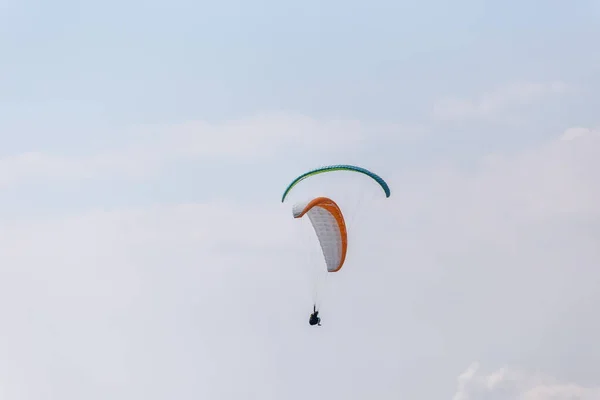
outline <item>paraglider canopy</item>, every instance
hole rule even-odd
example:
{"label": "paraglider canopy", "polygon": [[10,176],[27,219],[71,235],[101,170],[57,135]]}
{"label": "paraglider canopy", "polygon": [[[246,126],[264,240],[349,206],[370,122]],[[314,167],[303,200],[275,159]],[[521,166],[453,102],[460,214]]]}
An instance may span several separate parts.
{"label": "paraglider canopy", "polygon": [[390,197],[391,193],[389,186],[380,176],[364,168],[352,165],[342,164],[337,165],[332,165],[314,169],[304,173],[293,180],[286,189],[282,196],[281,202],[283,203],[291,189],[303,180],[315,175],[328,172],[339,171],[348,171],[360,173],[368,176],[377,182],[381,187],[385,193],[386,197]]}
{"label": "paraglider canopy", "polygon": [[293,214],[294,218],[302,218],[304,215],[308,215],[319,241],[325,260],[328,272],[338,272],[342,267],[346,257],[348,243],[346,226],[342,212],[336,203],[331,199],[324,197],[318,197],[310,201],[295,204],[293,208]]}

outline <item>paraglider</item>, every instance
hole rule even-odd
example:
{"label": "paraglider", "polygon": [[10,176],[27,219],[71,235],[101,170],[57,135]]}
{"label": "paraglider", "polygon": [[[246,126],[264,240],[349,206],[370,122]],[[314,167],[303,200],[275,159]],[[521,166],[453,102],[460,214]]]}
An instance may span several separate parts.
{"label": "paraglider", "polygon": [[[326,274],[340,271],[344,265],[348,248],[348,239],[347,224],[340,208],[332,198],[320,196],[308,201],[293,204],[293,215],[295,219],[301,219],[304,215],[308,216],[319,242],[326,267]],[[297,184],[306,179],[319,174],[337,171],[347,171],[362,174],[368,176],[380,186],[384,193],[386,198],[390,198],[391,192],[389,186],[380,176],[362,167],[345,164],[336,164],[310,170],[296,177],[287,187],[282,195],[281,202],[284,203],[288,195]],[[321,326],[321,319],[319,315],[316,289],[315,294],[315,303],[313,307],[313,312],[310,316],[309,321],[310,326]]]}
{"label": "paraglider", "polygon": [[[318,197],[308,202],[296,203],[293,208],[293,215],[297,220],[307,214],[318,238],[325,261],[327,272],[331,273],[339,271],[343,266],[346,256],[348,243],[346,226],[343,215],[338,205],[331,199],[324,197]],[[312,326],[316,325],[321,326],[316,305],[313,305],[313,311],[308,322]]]}

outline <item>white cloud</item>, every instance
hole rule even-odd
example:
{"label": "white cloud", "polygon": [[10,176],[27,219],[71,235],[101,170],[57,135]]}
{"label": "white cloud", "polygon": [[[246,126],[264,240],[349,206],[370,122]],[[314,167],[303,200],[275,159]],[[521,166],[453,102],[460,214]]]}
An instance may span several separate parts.
{"label": "white cloud", "polygon": [[151,146],[180,155],[184,154],[219,158],[226,157],[238,157],[254,159],[272,155],[275,153],[297,147],[314,151],[348,151],[367,138],[368,132],[359,121],[345,120],[336,120],[320,121],[301,115],[277,114],[269,114],[221,124],[212,124],[202,121],[193,121],[178,125],[164,126],[151,126],[142,128],[143,135],[155,136]]}
{"label": "white cloud", "polygon": [[[494,155],[485,157],[477,167],[463,170],[446,166],[410,176],[398,176],[396,186],[404,189],[402,195],[405,202],[413,205],[417,208],[409,211],[409,216],[417,213],[437,223],[443,235],[458,225],[462,225],[462,232],[472,231],[472,240],[490,236],[497,240],[500,233],[509,229],[511,238],[521,228],[551,220],[569,222],[583,221],[587,218],[600,218],[600,209],[596,206],[600,200],[600,186],[594,183],[600,181],[600,136],[592,130],[578,128],[567,130],[557,139],[535,149],[512,155]],[[404,215],[407,211],[404,207],[400,212]],[[565,136],[573,139],[565,142]]]}
{"label": "white cloud", "polygon": [[524,107],[534,103],[548,96],[567,93],[572,90],[572,87],[560,81],[545,83],[534,82],[524,83],[515,83],[501,87],[483,95],[479,99],[471,100],[456,98],[444,98],[437,101],[434,105],[434,117],[441,120],[451,120],[484,119],[496,118],[516,108]]}
{"label": "white cloud", "polygon": [[[593,387],[588,387],[572,383],[562,383],[553,378],[534,373],[529,373],[520,369],[503,368],[487,374],[479,370],[476,362],[457,378],[458,389],[453,399],[466,400],[494,400],[498,399],[505,400],[596,400],[600,398],[600,385]],[[495,382],[491,386],[490,382]]]}
{"label": "white cloud", "polygon": [[[246,385],[242,371],[236,372],[236,365],[250,366],[260,358],[261,338],[259,332],[248,330],[244,346],[253,342],[254,347],[243,348],[227,341],[248,328],[247,322],[253,319],[268,325],[267,315],[280,320],[283,315],[271,314],[260,301],[283,299],[290,284],[278,279],[293,272],[294,264],[279,265],[272,260],[275,255],[295,252],[286,239],[290,225],[276,214],[222,202],[217,204],[191,204],[109,212],[100,211],[73,218],[25,222],[0,229],[0,299],[0,310],[4,323],[0,338],[0,377],[10,398],[43,398],[45,393],[52,392],[63,398],[105,398],[110,393],[112,398],[163,398],[165,389],[191,399],[190,388],[195,387],[195,395],[212,399],[210,389],[228,390],[228,374],[232,374],[239,385]],[[262,368],[266,376],[252,379],[268,379],[272,375]],[[265,293],[253,299],[257,290]]]}
{"label": "white cloud", "polygon": [[472,363],[458,378],[458,389],[454,396],[453,395],[453,400],[468,400],[469,398],[467,390],[471,381],[479,368],[479,363]]}
{"label": "white cloud", "polygon": [[169,162],[194,159],[208,163],[220,161],[250,162],[275,157],[288,157],[291,153],[295,158],[310,157],[321,154],[343,155],[347,157],[366,143],[377,141],[394,142],[403,138],[424,134],[422,129],[391,124],[364,124],[358,121],[335,119],[320,121],[302,115],[282,114],[270,114],[219,124],[213,124],[202,121],[193,121],[177,125],[165,125],[135,126],[122,134],[134,139],[127,147],[115,149],[111,151],[77,157],[48,154],[41,152],[30,152],[0,159],[0,187],[34,179],[49,179],[72,180],[114,176],[130,178],[141,178],[154,175],[157,170]]}
{"label": "white cloud", "polygon": [[566,130],[561,137],[561,140],[565,141],[569,141],[587,137],[596,137],[600,136],[600,130],[582,127],[574,127]]}
{"label": "white cloud", "polygon": [[[0,382],[7,398],[46,399],[49,392],[62,400],[78,399],[187,398],[235,399],[251,397],[265,399],[345,398],[349,399],[450,398],[466,400],[514,400],[564,400],[548,394],[576,393],[580,400],[596,399],[599,324],[592,316],[598,299],[598,218],[599,144],[596,136],[585,133],[570,141],[558,140],[526,153],[496,158],[469,172],[458,169],[404,172],[388,178],[394,193],[389,200],[376,195],[374,203],[364,202],[360,223],[351,232],[351,248],[344,272],[328,279],[322,330],[308,326],[313,281],[296,228],[309,226],[291,218],[290,203],[247,206],[243,197],[206,204],[164,205],[109,212],[100,210],[73,217],[3,223],[0,229],[0,309],[4,324],[0,334]],[[560,376],[593,376],[574,387],[508,367],[483,374],[475,364],[461,376],[456,394],[452,387],[455,366],[481,356],[482,365],[525,365]]]}
{"label": "white cloud", "polygon": [[127,153],[114,152],[84,157],[67,157],[35,152],[22,153],[17,155],[0,159],[0,187],[4,187],[25,181],[38,179],[45,180],[74,180],[91,179],[103,176],[109,176],[113,175],[129,177],[143,177],[154,172],[161,159],[155,154],[133,150]]}

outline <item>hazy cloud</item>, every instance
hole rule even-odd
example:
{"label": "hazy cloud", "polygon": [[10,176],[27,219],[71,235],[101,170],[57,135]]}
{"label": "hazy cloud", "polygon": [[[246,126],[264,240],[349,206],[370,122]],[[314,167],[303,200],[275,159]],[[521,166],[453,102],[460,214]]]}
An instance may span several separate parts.
{"label": "hazy cloud", "polygon": [[[308,222],[293,220],[289,203],[253,204],[224,199],[208,204],[170,204],[111,211],[98,210],[71,217],[16,221],[0,229],[2,339],[0,377],[6,397],[28,399],[49,398],[165,398],[175,394],[180,398],[238,398],[250,395],[263,398],[399,398],[450,398],[457,400],[496,400],[505,393],[514,393],[524,400],[566,399],[571,394],[578,400],[589,400],[598,393],[593,384],[564,384],[517,375],[511,367],[481,375],[475,363],[460,377],[457,393],[441,383],[453,377],[459,361],[487,353],[485,365],[534,365],[548,375],[593,375],[600,357],[594,346],[600,327],[591,313],[598,300],[598,201],[598,139],[589,133],[571,141],[555,140],[539,148],[485,162],[474,171],[451,168],[402,172],[388,178],[395,192],[387,200],[375,189],[351,229],[351,247],[345,269],[327,280],[322,329],[313,329],[306,324],[312,301],[314,270],[320,252]],[[330,192],[325,184],[303,185],[302,195],[331,194],[351,216],[352,195],[339,186]],[[573,361],[564,363],[565,348]]]}
{"label": "hazy cloud", "polygon": [[70,156],[39,152],[28,152],[0,159],[0,187],[34,179],[78,180],[112,176],[130,179],[143,178],[155,175],[157,171],[168,163],[183,160],[195,160],[206,163],[223,162],[245,163],[274,157],[283,158],[290,154],[329,154],[333,156],[348,155],[359,150],[366,143],[393,143],[405,137],[413,137],[424,134],[423,128],[393,124],[367,124],[350,120],[317,120],[302,115],[286,114],[270,114],[216,124],[202,121],[194,121],[176,125],[166,125],[134,126],[123,132],[130,139],[128,146],[86,155]]}
{"label": "hazy cloud", "polygon": [[457,380],[458,389],[454,396],[454,400],[506,400],[510,399],[519,400],[595,400],[600,398],[600,386],[588,387],[574,383],[566,383],[546,375],[517,369],[504,368],[488,373],[481,371],[478,363],[473,363]]}
{"label": "hazy cloud", "polygon": [[528,106],[551,95],[558,95],[567,93],[574,89],[566,83],[559,81],[554,82],[544,83],[537,82],[515,83],[497,88],[489,92],[484,94],[477,99],[445,98],[438,100],[434,105],[433,113],[435,118],[441,120],[495,119],[517,109]]}

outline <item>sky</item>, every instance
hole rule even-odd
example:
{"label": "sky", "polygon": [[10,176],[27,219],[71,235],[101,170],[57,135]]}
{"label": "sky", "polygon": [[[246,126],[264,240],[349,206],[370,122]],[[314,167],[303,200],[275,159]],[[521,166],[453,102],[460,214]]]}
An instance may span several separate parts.
{"label": "sky", "polygon": [[[100,2],[0,0],[0,399],[23,400],[301,399],[524,400],[600,400],[600,323],[596,315],[600,299],[600,50],[600,2],[595,1],[337,1],[156,1]],[[339,203],[349,224],[349,253],[343,269],[328,276],[309,220],[292,218],[292,204],[324,194]],[[313,167],[342,163],[357,164],[380,174],[392,187],[389,199],[370,178],[342,171],[302,181],[283,204],[280,197],[291,179]],[[321,327],[309,327],[315,283],[320,283]]]}

